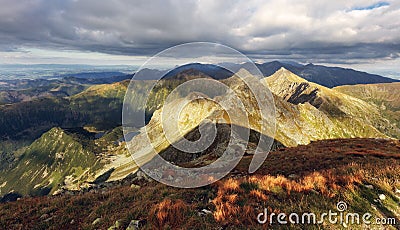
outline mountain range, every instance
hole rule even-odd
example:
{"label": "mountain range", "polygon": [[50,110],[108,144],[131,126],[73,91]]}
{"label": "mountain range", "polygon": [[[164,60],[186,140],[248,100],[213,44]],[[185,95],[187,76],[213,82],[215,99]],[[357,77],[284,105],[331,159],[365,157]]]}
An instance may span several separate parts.
{"label": "mountain range", "polygon": [[[284,62],[274,61],[260,64],[256,64],[256,65],[264,76],[269,76],[273,74],[282,67],[307,80],[329,88],[342,85],[369,84],[398,82],[400,81],[374,74],[344,68],[310,64],[303,65],[295,62]],[[228,78],[241,69],[247,67],[250,63],[237,64],[231,63],[222,63],[221,66],[197,63],[192,63],[183,65],[176,68],[169,72],[155,69],[144,69],[139,71],[136,75],[135,79],[140,80],[157,80],[160,76],[164,76],[164,78],[170,78],[181,72],[192,69],[205,74],[219,80]],[[223,67],[222,66],[229,67],[229,70]]]}
{"label": "mountain range", "polygon": [[276,61],[267,63],[257,65],[258,67],[265,76],[269,76],[275,72],[279,69],[283,67],[288,70],[292,72],[302,78],[308,81],[330,88],[337,86],[344,85],[366,84],[398,82],[399,80],[384,77],[379,75],[358,71],[351,69],[342,68],[338,67],[331,67],[320,65],[309,64],[305,65],[299,65],[291,63],[283,63]]}
{"label": "mountain range", "polygon": [[[110,84],[94,85],[75,95],[61,98],[53,97],[38,98],[30,102],[23,102],[0,106],[2,130],[3,145],[17,143],[15,148],[3,148],[2,155],[4,159],[0,180],[2,195],[11,191],[24,195],[55,193],[64,189],[79,190],[83,187],[105,182],[117,181],[136,173],[138,168],[126,150],[125,143],[120,126],[123,99],[129,82],[124,81]],[[365,90],[361,86],[345,86],[332,89],[307,81],[283,67],[271,75],[258,81],[269,87],[273,94],[276,110],[276,125],[275,146],[290,147],[308,144],[313,141],[328,139],[345,138],[398,138],[400,131],[394,115],[399,107],[387,94],[371,95],[372,93],[358,94],[358,98],[345,93],[346,88]],[[132,151],[141,151],[147,148],[146,135],[150,137],[154,145],[158,147],[157,152],[169,160],[182,163],[195,162],[198,166],[222,154],[217,151],[205,152],[199,155],[186,155],[170,145],[163,135],[159,135],[161,129],[160,116],[163,109],[162,105],[168,93],[183,81],[189,79],[194,70],[188,69],[176,75],[176,79],[170,78],[161,80],[151,96],[146,108],[149,118],[147,126],[135,131],[129,146],[133,146]],[[177,142],[184,137],[197,136],[196,131],[201,123],[206,119],[217,124],[221,129],[218,146],[223,146],[227,138],[222,138],[232,125],[245,126],[245,123],[231,123],[224,118],[224,112],[217,104],[201,99],[192,101],[194,94],[179,99],[168,106],[178,106],[182,103],[190,102],[181,113],[185,114],[179,122],[184,128],[172,139]],[[237,75],[219,80],[229,86],[244,103],[246,111],[250,116],[249,124],[246,128],[250,129],[254,137],[264,135],[268,137],[272,135],[268,130],[261,129],[257,124],[261,116],[257,111],[254,96]],[[134,87],[139,92],[150,83],[146,80],[136,80]],[[249,154],[254,150],[253,146],[257,144],[257,138],[253,139],[252,144],[243,147]],[[384,101],[384,106],[394,113],[381,111],[379,101]],[[144,154],[143,163],[151,160],[152,156],[151,152]],[[384,86],[393,90],[399,87],[398,83],[391,83]],[[240,69],[240,76],[254,77],[249,73]],[[24,178],[24,185],[20,186],[18,181],[11,178]],[[196,77],[212,78],[206,74],[200,73]],[[87,159],[87,163],[79,162],[80,157]],[[377,99],[366,100],[369,97]],[[380,92],[374,88],[373,92]],[[172,107],[168,111],[176,110]],[[28,164],[31,168],[27,172]],[[224,96],[218,100],[224,100]]]}
{"label": "mountain range", "polygon": [[[148,78],[128,80],[132,75],[106,79],[69,76],[62,79],[5,81],[2,85],[13,89],[0,89],[0,95],[16,96],[14,100],[3,99],[0,112],[0,225],[43,227],[73,228],[74,222],[89,229],[134,225],[153,228],[186,226],[177,212],[194,221],[202,220],[198,226],[209,228],[220,226],[232,227],[257,226],[254,211],[270,205],[288,211],[292,208],[281,200],[289,200],[296,206],[304,205],[317,211],[331,208],[335,199],[343,199],[357,209],[373,213],[377,216],[397,218],[400,187],[398,173],[400,126],[400,83],[341,85],[346,78],[346,70],[333,80],[316,71],[310,81],[291,70],[318,68],[291,63],[274,63],[264,64],[264,76],[255,76],[242,68],[231,74],[216,67],[200,64],[187,65],[156,82]],[[249,130],[249,140],[239,134],[234,142],[235,151],[244,150],[244,156],[235,169],[225,178],[206,187],[188,190],[177,190],[157,183],[142,172],[139,166],[150,162],[156,154],[178,166],[191,168],[209,165],[222,155],[229,144],[231,135],[238,129]],[[275,107],[274,115],[275,123],[261,111],[255,95],[245,82],[254,82],[269,88]],[[131,127],[121,123],[124,100],[128,87],[134,95],[130,98],[139,107],[131,111],[133,115],[145,115],[145,126]],[[174,90],[183,83],[199,78],[225,84],[230,90],[211,92],[209,98],[188,85],[178,93]],[[208,149],[190,154],[175,147],[184,141],[196,141],[202,138],[205,130],[212,131],[215,126],[216,136]],[[254,174],[249,174],[249,164],[258,149],[259,141],[270,141],[272,153]],[[157,169],[157,173],[164,179],[176,182],[181,181],[179,177]],[[231,119],[228,115],[242,110],[249,119]],[[371,75],[365,78],[367,83],[392,81]],[[26,219],[10,220],[11,211]],[[164,104],[170,92],[176,92],[171,102]],[[318,84],[319,80],[341,86],[334,87]],[[131,152],[140,153],[139,161],[133,161]],[[37,211],[28,215],[21,206]],[[166,140],[165,129],[173,131]],[[230,100],[236,95],[243,107],[238,102]],[[168,121],[162,124],[164,112]],[[151,73],[155,70],[147,69],[142,73]],[[131,205],[138,203],[132,213]],[[218,103],[228,105],[223,109]],[[74,214],[78,209],[81,217]],[[154,83],[153,91],[147,94]],[[39,204],[44,209],[36,210]],[[175,112],[180,111],[177,119]],[[1,203],[20,200],[5,204]]]}

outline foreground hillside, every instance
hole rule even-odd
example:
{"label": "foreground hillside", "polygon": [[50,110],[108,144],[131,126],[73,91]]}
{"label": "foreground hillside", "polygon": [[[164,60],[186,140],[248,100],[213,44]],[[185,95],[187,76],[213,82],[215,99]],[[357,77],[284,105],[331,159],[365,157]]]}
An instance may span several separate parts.
{"label": "foreground hillside", "polygon": [[[271,225],[267,223],[262,225],[257,222],[257,215],[266,208],[268,212],[285,213],[298,213],[311,212],[318,214],[331,210],[337,211],[336,205],[340,200],[348,204],[346,212],[359,213],[372,213],[372,224],[378,218],[390,218],[398,224],[380,225],[371,224],[371,229],[395,229],[400,227],[400,153],[400,142],[380,139],[340,139],[314,142],[308,145],[281,149],[271,153],[260,169],[250,176],[247,172],[251,156],[245,157],[233,172],[224,179],[207,187],[195,189],[180,189],[168,187],[150,180],[145,180],[143,176],[138,174],[134,179],[125,181],[125,185],[110,188],[96,189],[75,195],[63,195],[33,198],[24,198],[18,201],[0,205],[0,225],[8,229],[106,229],[113,226],[120,230],[137,224],[145,229],[175,229],[182,228],[203,229],[265,228],[320,229],[339,229],[341,225],[328,223],[314,225],[310,224],[279,225],[276,221]],[[364,229],[369,226],[356,224],[347,226],[352,229]]]}

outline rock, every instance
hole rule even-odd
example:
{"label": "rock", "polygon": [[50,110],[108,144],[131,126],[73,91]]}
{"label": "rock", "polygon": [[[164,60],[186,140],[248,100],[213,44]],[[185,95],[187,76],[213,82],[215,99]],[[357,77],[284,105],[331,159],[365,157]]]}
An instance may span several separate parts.
{"label": "rock", "polygon": [[133,184],[131,186],[132,189],[140,189],[141,187],[139,185]]}
{"label": "rock", "polygon": [[138,229],[137,225],[136,224],[136,220],[132,220],[126,229],[127,230],[134,230]]}
{"label": "rock", "polygon": [[212,214],[212,211],[210,211],[206,209],[203,209],[200,211],[206,214]]}
{"label": "rock", "polygon": [[199,213],[198,211],[198,215],[201,216],[208,215],[212,215],[212,212],[206,209],[202,209]]}
{"label": "rock", "polygon": [[100,223],[101,222],[101,218],[98,218],[92,222],[92,225],[96,225]]}
{"label": "rock", "polygon": [[139,180],[143,178],[144,177],[144,173],[143,172],[139,170],[136,174],[136,178]]}
{"label": "rock", "polygon": [[383,194],[379,194],[379,199],[381,200],[385,200],[386,198],[387,197]]}
{"label": "rock", "polygon": [[52,216],[44,220],[44,222],[48,222],[52,220],[54,217],[55,216]]}
{"label": "rock", "polygon": [[364,185],[364,187],[370,189],[374,189],[373,185]]}
{"label": "rock", "polygon": [[116,221],[114,226],[118,229],[122,226],[122,220],[118,220]]}
{"label": "rock", "polygon": [[48,214],[45,214],[41,215],[40,219],[47,219],[51,216]]}
{"label": "rock", "polygon": [[136,230],[142,227],[143,227],[144,223],[144,221],[140,220],[132,220],[126,229],[127,230]]}

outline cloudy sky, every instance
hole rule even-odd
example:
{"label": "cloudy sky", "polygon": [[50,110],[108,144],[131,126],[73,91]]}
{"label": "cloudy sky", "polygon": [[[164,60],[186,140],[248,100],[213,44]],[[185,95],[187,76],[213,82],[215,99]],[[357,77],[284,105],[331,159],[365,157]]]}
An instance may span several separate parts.
{"label": "cloudy sky", "polygon": [[192,0],[173,1],[163,0],[150,1],[146,0],[109,0],[105,1],[93,0],[0,0],[0,63],[65,63],[102,64],[141,64],[149,57],[166,48],[186,42],[205,41],[221,43],[230,46],[259,61],[280,60],[292,60],[304,63],[309,62],[358,68],[362,70],[400,77],[400,1],[396,0],[375,1],[371,0],[340,0],[332,1],[300,0],[238,0],[234,1]]}

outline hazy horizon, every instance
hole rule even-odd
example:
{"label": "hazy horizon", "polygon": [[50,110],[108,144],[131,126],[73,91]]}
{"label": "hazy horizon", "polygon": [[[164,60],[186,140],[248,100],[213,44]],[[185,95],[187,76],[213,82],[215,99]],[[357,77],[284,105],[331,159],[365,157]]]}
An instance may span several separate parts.
{"label": "hazy horizon", "polygon": [[[52,63],[30,64],[20,64],[22,63],[6,64],[0,63],[0,79],[13,79],[30,78],[34,79],[41,78],[48,78],[61,76],[67,74],[90,72],[121,72],[127,74],[132,74],[140,68],[140,65],[134,65],[122,64],[118,65],[92,64],[64,64]],[[301,63],[292,61],[280,60],[272,60],[284,63],[295,63],[303,65],[312,64],[333,67],[350,68],[359,71],[375,74],[394,79],[400,80],[400,74],[396,72],[386,71],[385,70],[381,71],[372,69],[368,70],[346,65],[322,63]],[[153,69],[165,69],[166,67],[160,66]],[[270,60],[263,62],[256,62],[260,64],[270,62]],[[38,71],[39,69],[43,72]]]}
{"label": "hazy horizon", "polygon": [[2,5],[0,27],[0,64],[46,64],[129,65],[140,66],[150,57],[167,48],[184,43],[200,41],[220,43],[236,49],[255,61],[266,62],[273,60],[287,60],[303,63],[309,63],[350,68],[394,78],[400,79],[400,37],[399,22],[392,19],[400,17],[400,2],[393,0],[376,1],[366,0],[324,2],[287,0],[283,1],[237,1],[229,5],[222,2],[206,1],[158,1],[148,4],[111,0],[101,4],[94,0],[68,1],[21,1],[1,0]]}

